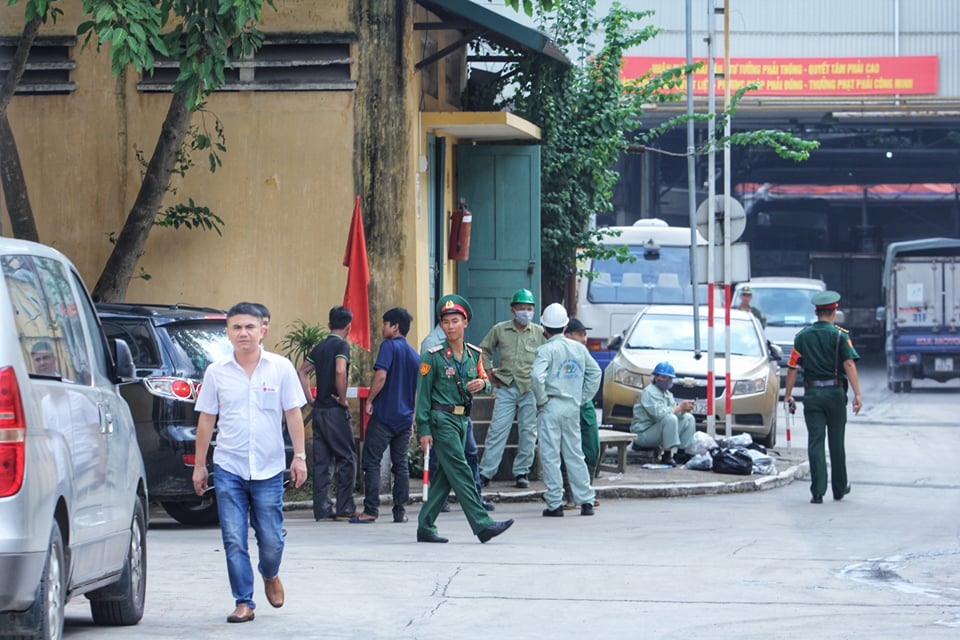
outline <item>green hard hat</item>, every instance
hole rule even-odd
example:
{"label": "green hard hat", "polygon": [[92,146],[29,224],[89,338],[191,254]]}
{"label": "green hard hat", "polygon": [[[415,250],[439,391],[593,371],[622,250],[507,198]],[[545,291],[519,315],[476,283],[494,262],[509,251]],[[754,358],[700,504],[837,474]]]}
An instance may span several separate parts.
{"label": "green hard hat", "polygon": [[466,318],[468,322],[472,317],[472,310],[468,301],[462,296],[455,294],[448,294],[439,299],[436,309],[438,318],[451,313],[458,313]]}
{"label": "green hard hat", "polygon": [[529,289],[518,289],[514,294],[511,301],[511,305],[516,304],[529,304],[534,305],[536,304],[534,295]]}

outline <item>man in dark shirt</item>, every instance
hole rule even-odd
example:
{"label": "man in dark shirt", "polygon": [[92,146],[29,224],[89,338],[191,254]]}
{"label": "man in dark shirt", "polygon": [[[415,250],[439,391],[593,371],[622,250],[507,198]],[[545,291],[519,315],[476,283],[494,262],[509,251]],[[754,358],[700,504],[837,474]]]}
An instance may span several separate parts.
{"label": "man in dark shirt", "polygon": [[409,499],[409,471],[407,454],[412,429],[420,359],[419,355],[406,341],[412,318],[405,308],[392,308],[383,314],[382,335],[383,341],[379,348],[365,411],[371,417],[366,430],[362,458],[364,477],[364,511],[351,518],[350,523],[373,523],[379,515],[380,466],[385,450],[390,449],[393,479],[393,522],[398,523],[406,522],[405,506]]}
{"label": "man in dark shirt", "polygon": [[[351,328],[352,312],[342,305],[330,309],[328,324],[331,333],[308,354],[298,370],[300,380],[306,394],[310,397],[309,373],[315,372],[317,390],[313,411],[314,517],[317,521],[329,519],[348,519],[356,514],[353,494],[356,475],[356,455],[353,430],[346,395],[350,356],[350,345],[346,338]],[[336,511],[330,499],[330,482],[336,473]]]}

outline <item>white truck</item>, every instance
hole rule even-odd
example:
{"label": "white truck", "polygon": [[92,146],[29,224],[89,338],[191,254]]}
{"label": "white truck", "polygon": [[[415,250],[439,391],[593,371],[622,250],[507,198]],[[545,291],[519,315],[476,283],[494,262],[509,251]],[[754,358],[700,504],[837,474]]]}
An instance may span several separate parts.
{"label": "white truck", "polygon": [[886,253],[883,276],[885,303],[881,313],[886,319],[885,351],[888,387],[896,393],[911,390],[913,379],[932,379],[941,382],[960,377],[960,239],[931,238],[889,244]]}

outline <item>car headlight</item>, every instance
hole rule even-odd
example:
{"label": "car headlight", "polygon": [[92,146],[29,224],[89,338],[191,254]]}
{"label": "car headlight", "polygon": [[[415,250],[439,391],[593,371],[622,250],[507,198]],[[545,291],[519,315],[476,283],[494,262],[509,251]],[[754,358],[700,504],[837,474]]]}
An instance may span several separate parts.
{"label": "car headlight", "polygon": [[736,381],[733,392],[733,396],[756,394],[765,392],[766,388],[767,380],[765,376],[761,376],[753,379]]}
{"label": "car headlight", "polygon": [[622,368],[618,368],[614,375],[614,381],[622,385],[639,389],[643,389],[643,377],[641,374]]}

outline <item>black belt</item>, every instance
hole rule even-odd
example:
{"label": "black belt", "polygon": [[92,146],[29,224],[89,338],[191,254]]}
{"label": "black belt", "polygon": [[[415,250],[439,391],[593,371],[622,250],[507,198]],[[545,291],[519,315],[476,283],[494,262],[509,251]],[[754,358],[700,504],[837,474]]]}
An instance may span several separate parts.
{"label": "black belt", "polygon": [[839,379],[829,379],[827,380],[805,380],[803,385],[807,388],[818,387],[835,387],[843,385]]}
{"label": "black belt", "polygon": [[447,405],[434,402],[430,404],[432,409],[454,414],[469,417],[470,415],[472,404],[460,405]]}

